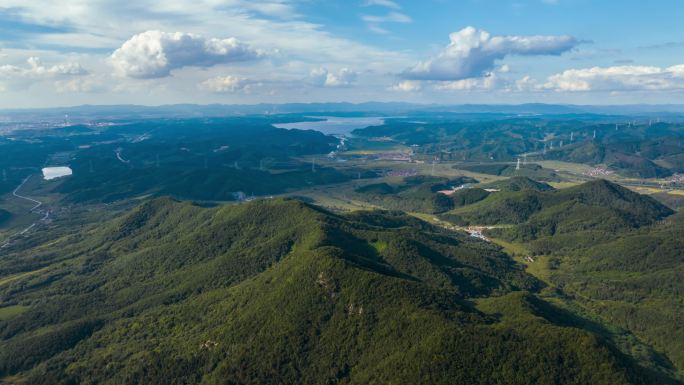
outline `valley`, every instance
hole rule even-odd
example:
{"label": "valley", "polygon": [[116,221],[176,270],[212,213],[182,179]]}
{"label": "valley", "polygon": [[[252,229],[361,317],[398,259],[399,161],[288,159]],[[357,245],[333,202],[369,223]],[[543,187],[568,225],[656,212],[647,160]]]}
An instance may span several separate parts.
{"label": "valley", "polygon": [[[152,383],[220,383],[227,378],[236,383],[492,383],[521,384],[681,384],[684,378],[683,336],[679,327],[684,322],[682,241],[684,195],[676,159],[681,143],[657,139],[681,136],[681,122],[662,123],[651,132],[636,123],[631,130],[608,132],[602,116],[575,117],[413,116],[357,118],[357,128],[334,123],[335,136],[317,131],[313,114],[196,119],[131,120],[110,125],[87,123],[36,130],[19,130],[0,137],[0,166],[4,171],[0,209],[0,378],[7,383],[56,384],[83,383],[123,384]],[[590,145],[612,155],[638,146],[640,161],[626,162],[619,157],[577,157]],[[55,178],[41,178],[41,169],[48,165],[70,169]],[[304,120],[303,130],[289,125]]]}

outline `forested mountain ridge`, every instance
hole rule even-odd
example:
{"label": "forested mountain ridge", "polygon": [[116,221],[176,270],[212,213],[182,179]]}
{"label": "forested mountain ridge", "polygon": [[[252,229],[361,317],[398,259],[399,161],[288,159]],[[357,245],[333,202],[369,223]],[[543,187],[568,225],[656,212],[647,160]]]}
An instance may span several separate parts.
{"label": "forested mountain ridge", "polygon": [[369,127],[355,131],[356,135],[364,137],[388,137],[401,143],[419,145],[423,151],[433,154],[441,160],[460,162],[459,166],[473,171],[497,175],[519,175],[542,176],[547,180],[558,179],[554,172],[539,173],[533,165],[516,170],[516,166],[503,166],[503,162],[513,162],[525,155],[530,161],[559,160],[569,162],[594,165],[602,165],[625,176],[645,178],[660,178],[684,171],[682,164],[684,145],[680,123],[635,124],[609,123],[590,119],[586,121],[580,116],[557,117],[551,121],[527,117],[505,118],[481,121],[467,116],[449,118],[442,116],[419,122],[397,119],[389,120],[385,125]]}
{"label": "forested mountain ridge", "polygon": [[674,372],[684,373],[684,356],[681,348],[684,338],[681,326],[684,321],[684,312],[681,300],[684,290],[681,277],[684,272],[684,219],[679,213],[655,224],[613,233],[587,230],[541,238],[524,245],[535,258],[535,269],[543,271],[548,283],[558,287],[589,310],[608,322],[630,331],[660,352],[665,354],[661,357],[638,348],[630,348],[633,355],[651,357]]}
{"label": "forested mountain ridge", "polygon": [[360,186],[353,191],[360,199],[389,210],[400,210],[408,212],[418,212],[441,213],[449,210],[459,205],[458,199],[456,200],[438,192],[442,190],[450,190],[466,184],[478,183],[475,179],[469,177],[449,178],[422,176],[406,177],[399,184],[377,183]]}
{"label": "forested mountain ridge", "polygon": [[482,225],[512,224],[521,225],[514,228],[508,237],[519,237],[527,240],[558,233],[592,229],[613,231],[618,229],[635,228],[653,223],[674,213],[672,210],[650,197],[638,194],[616,184],[603,180],[595,180],[577,186],[559,190],[547,191],[526,190],[514,191],[503,191],[491,194],[485,199],[474,204],[455,209],[445,214],[444,218],[459,223]]}
{"label": "forested mountain ridge", "polygon": [[604,164],[628,176],[647,178],[666,177],[673,173],[682,171],[681,161],[684,150],[681,139],[676,136],[670,136],[654,139],[648,139],[624,138],[621,142],[614,139],[608,138],[609,142],[603,143],[596,141],[591,141],[575,144],[547,153],[545,158],[588,164]]}
{"label": "forested mountain ridge", "polygon": [[[6,382],[41,384],[100,383],[109,384],[168,383],[384,383],[555,384],[648,384],[660,377],[618,352],[609,342],[583,328],[558,309],[532,294],[543,286],[494,245],[436,227],[400,213],[371,211],[340,216],[295,200],[263,200],[241,205],[205,208],[164,198],[144,203],[130,213],[103,226],[93,228],[83,237],[73,235],[50,241],[49,247],[38,245],[26,252],[15,246],[0,263],[4,278],[0,283],[1,309],[14,308],[16,314],[0,319],[0,372]],[[476,307],[474,299],[485,301]]]}

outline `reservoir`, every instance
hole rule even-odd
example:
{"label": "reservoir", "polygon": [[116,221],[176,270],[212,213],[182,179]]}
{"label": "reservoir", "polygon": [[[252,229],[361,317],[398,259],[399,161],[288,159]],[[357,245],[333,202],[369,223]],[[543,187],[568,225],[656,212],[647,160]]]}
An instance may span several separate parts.
{"label": "reservoir", "polygon": [[311,117],[314,118],[326,119],[319,121],[310,121],[290,123],[274,124],[277,128],[305,130],[315,130],[327,135],[345,136],[350,134],[353,130],[373,126],[379,126],[384,124],[384,118],[380,117]]}
{"label": "reservoir", "polygon": [[42,169],[43,177],[46,180],[50,180],[66,176],[72,175],[72,169],[68,167],[59,166],[61,167],[47,167]]}

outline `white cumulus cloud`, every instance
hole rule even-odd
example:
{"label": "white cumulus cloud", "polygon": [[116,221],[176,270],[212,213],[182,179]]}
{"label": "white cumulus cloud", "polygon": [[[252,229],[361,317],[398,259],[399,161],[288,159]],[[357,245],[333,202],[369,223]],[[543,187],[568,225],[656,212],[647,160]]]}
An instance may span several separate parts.
{"label": "white cumulus cloud", "polygon": [[417,81],[406,80],[392,86],[388,89],[392,91],[403,92],[417,92],[422,90],[422,86],[421,82]]}
{"label": "white cumulus cloud", "polygon": [[199,35],[178,32],[172,33],[157,31],[148,31],[134,36],[127,41],[111,55],[110,60],[117,73],[123,76],[134,78],[159,78],[169,76],[172,70],[188,67],[209,67],[220,64],[254,60],[262,56],[261,52],[255,50],[234,38],[223,39],[211,38],[205,38]]}
{"label": "white cumulus cloud", "polygon": [[12,65],[4,65],[0,66],[0,77],[11,78],[23,77],[24,78],[45,78],[63,76],[78,76],[85,75],[88,73],[79,63],[71,62],[53,65],[54,66],[45,66],[38,57],[30,57],[27,61],[28,65],[27,67],[23,67]]}
{"label": "white cumulus cloud", "polygon": [[35,84],[44,83],[48,81],[54,80],[56,89],[60,90],[61,85],[71,81],[79,81],[84,78],[87,78],[89,73],[78,62],[68,62],[52,65],[44,65],[39,57],[29,57],[27,60],[27,65],[22,66],[9,64],[0,65],[0,78],[3,82],[0,87],[2,92],[10,90],[19,90],[26,89]]}
{"label": "white cumulus cloud", "polygon": [[572,69],[550,76],[541,88],[559,91],[639,91],[680,90],[684,89],[684,65],[676,65],[667,68],[648,66],[627,66],[597,67],[581,69]]}
{"label": "white cumulus cloud", "polygon": [[499,78],[496,74],[493,72],[484,77],[476,78],[470,78],[445,82],[438,82],[435,86],[435,90],[446,91],[476,91],[491,90],[504,87],[507,84]]}
{"label": "white cumulus cloud", "polygon": [[58,93],[86,93],[103,92],[107,90],[103,83],[97,81],[93,76],[84,76],[82,77],[71,78],[55,81],[55,88]]}
{"label": "white cumulus cloud", "polygon": [[245,79],[234,76],[227,75],[229,76],[219,76],[208,79],[201,84],[201,87],[205,89],[213,92],[224,93],[231,93],[239,91],[244,89],[248,85]]}
{"label": "white cumulus cloud", "polygon": [[466,27],[460,31],[450,34],[450,44],[436,56],[420,63],[402,73],[403,78],[411,80],[426,80],[455,81],[470,78],[480,77],[492,71],[496,65],[496,61],[511,55],[529,56],[540,55],[559,55],[572,49],[578,44],[577,40],[570,36],[493,36],[486,31],[477,29],[473,27]]}
{"label": "white cumulus cloud", "polygon": [[359,75],[358,73],[347,68],[342,68],[336,73],[328,71],[328,69],[323,67],[312,70],[309,77],[312,83],[317,86],[328,87],[347,87],[353,85]]}

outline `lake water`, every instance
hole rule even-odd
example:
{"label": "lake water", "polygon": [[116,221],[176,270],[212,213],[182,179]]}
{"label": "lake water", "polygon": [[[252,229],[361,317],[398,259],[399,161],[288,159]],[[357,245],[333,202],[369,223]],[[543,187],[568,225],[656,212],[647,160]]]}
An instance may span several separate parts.
{"label": "lake water", "polygon": [[384,124],[384,118],[378,117],[355,117],[351,118],[345,117],[312,117],[315,118],[326,119],[322,121],[274,124],[275,127],[287,129],[314,130],[321,132],[327,135],[349,135],[353,130],[373,126],[379,126]]}
{"label": "lake water", "polygon": [[43,177],[46,180],[50,180],[66,176],[72,175],[72,169],[68,167],[47,167],[42,169]]}

